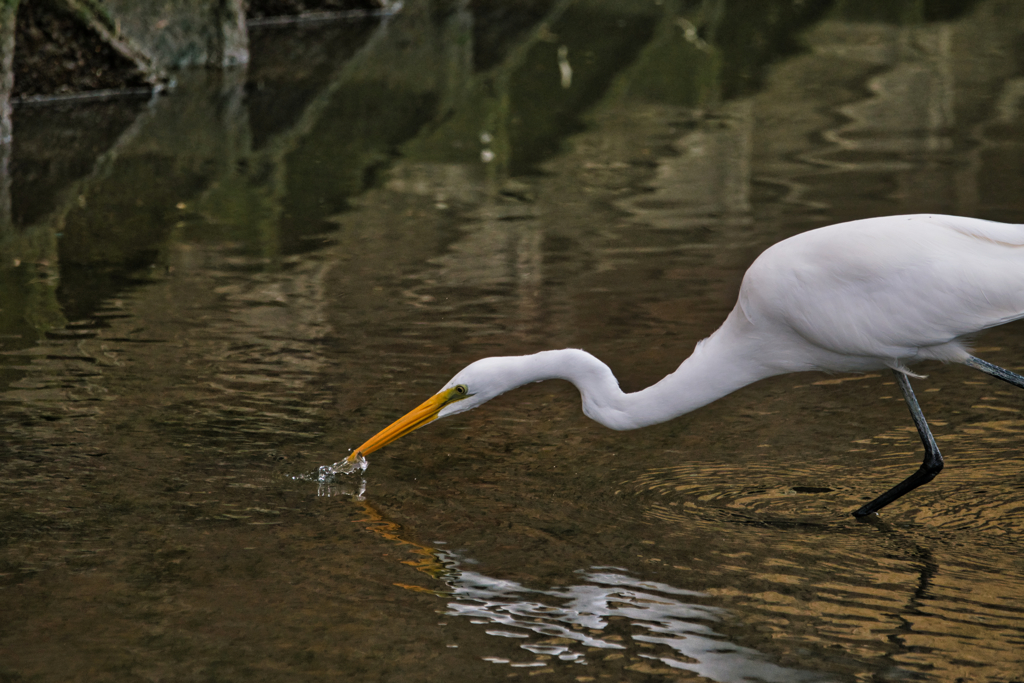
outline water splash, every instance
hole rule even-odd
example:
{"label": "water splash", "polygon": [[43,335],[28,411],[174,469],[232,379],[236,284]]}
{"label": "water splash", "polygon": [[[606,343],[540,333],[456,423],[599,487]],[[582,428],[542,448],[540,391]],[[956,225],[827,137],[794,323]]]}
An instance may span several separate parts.
{"label": "water splash", "polygon": [[291,476],[293,480],[312,481],[316,481],[322,484],[329,484],[334,483],[338,480],[339,476],[346,476],[360,473],[366,470],[368,463],[362,455],[351,461],[347,458],[329,465],[320,466],[316,472]]}
{"label": "water splash", "polygon": [[317,480],[322,483],[332,483],[339,475],[343,476],[360,473],[366,470],[368,462],[362,455],[358,455],[353,461],[347,458],[329,465],[321,466],[318,470],[318,475]]}
{"label": "water splash", "polygon": [[361,478],[357,481],[342,481],[340,477],[362,473],[367,467],[369,462],[360,454],[353,460],[346,459],[327,465],[320,466],[316,471],[292,476],[291,480],[302,481],[314,481],[318,483],[318,497],[328,497],[340,495],[352,496],[358,500],[362,500],[366,489],[366,481]]}

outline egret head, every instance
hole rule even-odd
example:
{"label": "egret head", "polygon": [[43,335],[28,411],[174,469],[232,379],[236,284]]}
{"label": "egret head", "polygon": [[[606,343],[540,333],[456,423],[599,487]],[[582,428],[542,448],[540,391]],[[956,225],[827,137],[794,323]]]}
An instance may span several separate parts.
{"label": "egret head", "polygon": [[470,410],[516,386],[513,369],[516,359],[495,357],[478,360],[465,368],[454,377],[436,394],[368,440],[348,457],[349,462],[368,454],[440,417],[445,417]]}

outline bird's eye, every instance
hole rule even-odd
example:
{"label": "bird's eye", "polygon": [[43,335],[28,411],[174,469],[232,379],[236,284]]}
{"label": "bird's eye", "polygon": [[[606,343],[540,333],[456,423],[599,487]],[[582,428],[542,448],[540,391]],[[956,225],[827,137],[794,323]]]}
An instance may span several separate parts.
{"label": "bird's eye", "polygon": [[468,394],[468,387],[465,385],[458,385],[454,387],[457,394],[464,396]]}

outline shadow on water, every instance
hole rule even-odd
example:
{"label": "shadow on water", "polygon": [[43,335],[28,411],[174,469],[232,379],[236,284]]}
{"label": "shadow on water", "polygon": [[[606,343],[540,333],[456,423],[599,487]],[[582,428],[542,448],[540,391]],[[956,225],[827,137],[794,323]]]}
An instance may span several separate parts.
{"label": "shadow on water", "polygon": [[[608,432],[582,418],[574,390],[557,382],[526,387],[376,452],[363,476],[319,483],[315,473],[423,399],[475,358],[573,346],[594,351],[634,390],[668,374],[730,311],[744,268],[767,245],[808,228],[863,216],[931,211],[1024,222],[1024,102],[1019,52],[1024,13],[1014,0],[906,3],[764,2],[751,14],[725,2],[605,3],[531,2],[511,21],[506,6],[409,3],[388,21],[253,30],[253,63],[241,71],[181,73],[174,93],[145,102],[17,110],[0,205],[0,613],[0,680],[505,680],[543,674],[555,680],[1020,680],[1023,600],[1021,396],[963,367],[926,366],[914,385],[948,461],[942,476],[888,509],[884,522],[860,524],[848,513],[914,469],[920,444],[890,377],[795,375],[767,380],[668,424],[630,433]],[[979,355],[1019,371],[1024,351],[1019,323],[991,331],[979,340]]]}

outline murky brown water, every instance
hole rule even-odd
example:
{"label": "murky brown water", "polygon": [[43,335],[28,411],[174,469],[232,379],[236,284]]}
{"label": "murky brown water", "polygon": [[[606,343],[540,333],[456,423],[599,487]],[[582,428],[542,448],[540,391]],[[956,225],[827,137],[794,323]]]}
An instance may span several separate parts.
{"label": "murky brown water", "polygon": [[[949,464],[939,479],[888,508],[880,523],[858,523],[848,513],[916,468],[921,446],[891,376],[794,375],[765,381],[670,423],[635,432],[615,433],[586,420],[571,386],[547,382],[513,392],[472,413],[439,422],[374,454],[365,476],[323,486],[309,477],[425,398],[474,358],[574,346],[603,358],[631,391],[668,374],[730,311],[744,268],[768,244],[814,226],[866,216],[931,210],[1024,223],[1024,6],[1011,0],[986,0],[940,16],[868,17],[842,3],[738,19],[716,2],[697,8],[558,4],[497,34],[471,12],[425,13],[413,3],[388,25],[324,27],[256,35],[263,52],[246,73],[182,75],[177,93],[131,110],[18,111],[4,258],[3,449],[0,466],[0,681],[445,680],[1024,681],[1024,395],[966,367],[927,367],[915,386]],[[983,336],[978,355],[1019,371],[1024,365],[1024,326],[1015,323]],[[31,142],[56,129],[90,149],[111,149],[88,163]]]}

